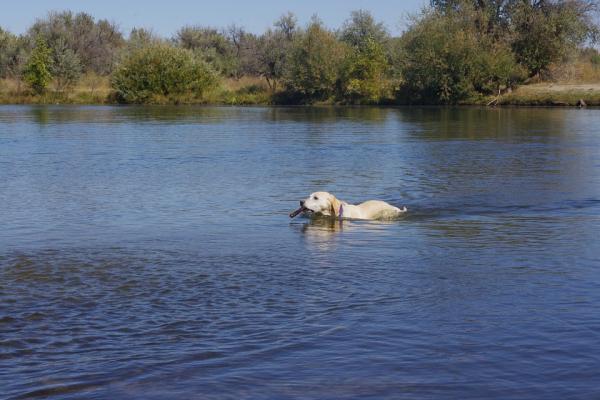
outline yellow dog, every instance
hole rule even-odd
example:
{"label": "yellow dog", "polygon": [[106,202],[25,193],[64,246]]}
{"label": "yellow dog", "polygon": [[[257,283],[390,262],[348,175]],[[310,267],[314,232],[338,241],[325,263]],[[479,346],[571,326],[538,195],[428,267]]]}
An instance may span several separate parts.
{"label": "yellow dog", "polygon": [[391,205],[383,201],[375,200],[370,200],[357,205],[353,205],[337,199],[333,194],[326,192],[314,192],[306,199],[300,201],[300,208],[290,214],[290,217],[293,218],[301,213],[308,215],[319,215],[338,218],[359,219],[366,220],[389,219],[396,218],[408,211],[406,207],[400,208]]}

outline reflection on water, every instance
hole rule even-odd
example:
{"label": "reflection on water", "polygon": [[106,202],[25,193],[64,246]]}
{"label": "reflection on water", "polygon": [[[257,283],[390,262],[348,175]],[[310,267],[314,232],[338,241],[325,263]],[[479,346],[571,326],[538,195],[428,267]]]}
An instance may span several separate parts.
{"label": "reflection on water", "polygon": [[301,224],[291,224],[292,228],[299,225],[301,231],[304,235],[305,240],[308,244],[309,249],[330,250],[335,244],[335,235],[341,233],[344,229],[348,231],[353,229],[352,222],[338,220],[331,218],[312,218],[307,220],[307,222]]}
{"label": "reflection on water", "polygon": [[[599,359],[600,253],[596,244],[600,225],[600,111],[539,109],[302,107],[28,107],[0,106],[0,397],[5,398],[492,398],[599,398],[596,382]],[[376,198],[410,210],[401,220],[388,222],[323,219],[289,219],[287,215],[307,193],[324,189],[353,204]]]}

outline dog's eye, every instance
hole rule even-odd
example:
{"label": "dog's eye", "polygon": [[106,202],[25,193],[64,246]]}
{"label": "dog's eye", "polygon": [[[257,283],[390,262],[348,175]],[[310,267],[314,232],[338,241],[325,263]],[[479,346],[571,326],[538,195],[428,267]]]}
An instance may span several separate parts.
{"label": "dog's eye", "polygon": [[318,200],[318,197],[316,196],[312,197],[315,199],[313,200]]}

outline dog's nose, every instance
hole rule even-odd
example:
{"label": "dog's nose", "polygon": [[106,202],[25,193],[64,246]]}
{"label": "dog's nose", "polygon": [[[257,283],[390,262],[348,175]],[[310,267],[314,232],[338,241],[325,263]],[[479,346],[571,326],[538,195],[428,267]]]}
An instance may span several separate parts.
{"label": "dog's nose", "polygon": [[300,206],[304,206],[304,202],[305,203],[302,199],[300,202]]}

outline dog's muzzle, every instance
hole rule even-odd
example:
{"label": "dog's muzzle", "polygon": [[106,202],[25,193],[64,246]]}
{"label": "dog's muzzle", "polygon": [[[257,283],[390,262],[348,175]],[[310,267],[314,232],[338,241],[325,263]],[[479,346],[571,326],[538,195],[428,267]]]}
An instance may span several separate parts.
{"label": "dog's muzzle", "polygon": [[300,203],[300,208],[299,208],[291,213],[289,215],[290,218],[294,218],[295,217],[301,213],[306,211],[310,211],[309,209],[304,206],[304,204],[305,202],[301,200]]}

